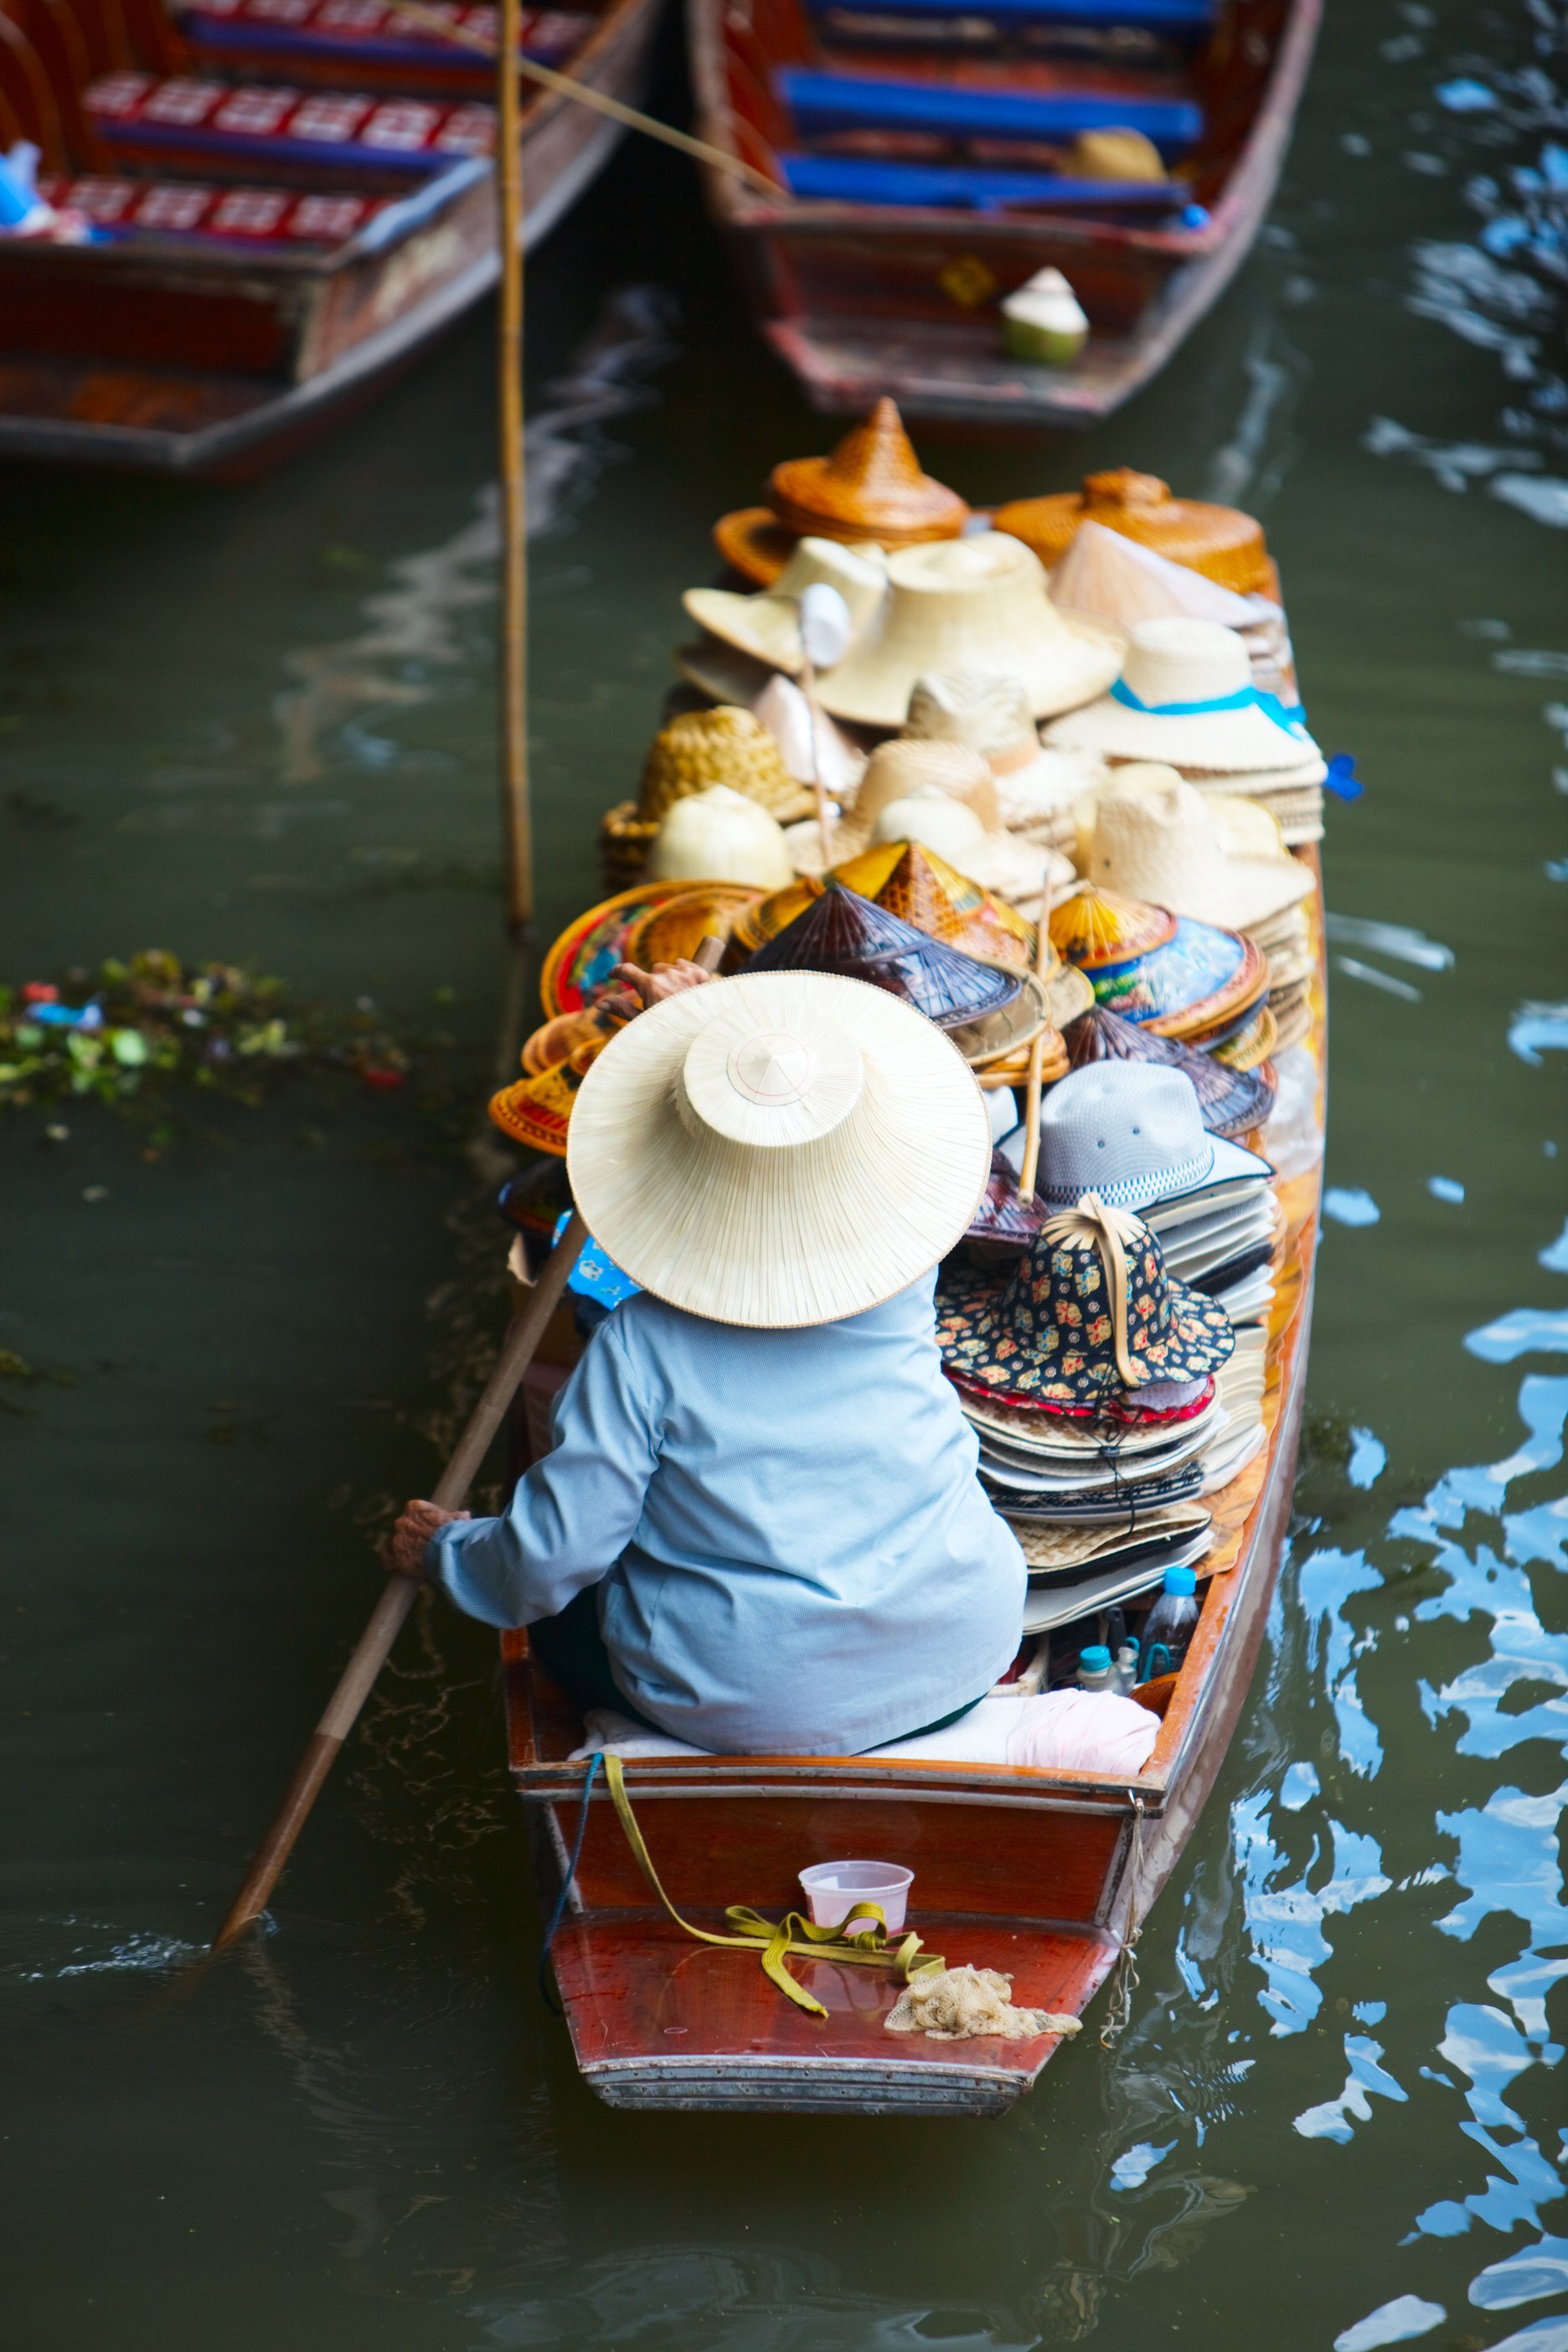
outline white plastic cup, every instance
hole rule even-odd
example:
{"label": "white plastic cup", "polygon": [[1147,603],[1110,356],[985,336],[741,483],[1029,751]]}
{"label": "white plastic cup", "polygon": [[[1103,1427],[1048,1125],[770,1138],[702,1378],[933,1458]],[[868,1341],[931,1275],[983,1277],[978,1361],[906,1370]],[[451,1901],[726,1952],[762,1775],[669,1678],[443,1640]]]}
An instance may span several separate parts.
{"label": "white plastic cup", "polygon": [[801,1871],[798,1880],[807,1897],[814,1925],[834,1927],[840,1925],[856,1904],[868,1901],[880,1905],[889,1933],[904,1927],[909,1892],[914,1874],[911,1871],[885,1862],[861,1859],[826,1863]]}

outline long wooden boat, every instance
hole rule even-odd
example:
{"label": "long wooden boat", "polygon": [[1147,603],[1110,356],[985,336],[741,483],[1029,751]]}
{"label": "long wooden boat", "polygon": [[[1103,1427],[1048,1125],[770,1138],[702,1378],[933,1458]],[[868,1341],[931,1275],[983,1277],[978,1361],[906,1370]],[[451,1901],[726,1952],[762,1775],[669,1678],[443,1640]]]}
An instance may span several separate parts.
{"label": "long wooden boat", "polygon": [[[99,240],[72,246],[0,237],[0,454],[198,475],[255,471],[367,399],[489,289],[499,275],[489,69],[482,57],[404,23],[378,0],[199,0],[169,15],[158,0],[0,0],[0,146],[27,138],[41,150],[40,193],[95,223]],[[570,9],[525,15],[523,50],[625,102],[640,97],[660,0],[573,0]],[[528,243],[537,246],[588,184],[621,134],[617,124],[559,94],[534,89],[523,103],[522,152]],[[494,9],[461,6],[449,14],[493,35]]]}
{"label": "long wooden boat", "polygon": [[[945,1959],[1012,1972],[1016,2002],[1076,2017],[1089,2011],[1178,1862],[1222,1763],[1254,1671],[1287,1533],[1305,1387],[1321,1163],[1277,1186],[1284,1229],[1268,1339],[1264,1451],[1215,1496],[1212,1549],[1196,1569],[1205,1600],[1194,1640],[1163,1702],[1158,1743],[1136,1780],[1112,1784],[1082,1772],[866,1758],[678,1757],[626,1762],[626,1783],[647,1845],[671,1901],[686,1920],[721,1934],[726,1906],[741,1903],[774,1920],[801,1904],[797,1873],[811,1864],[870,1853],[914,1869],[910,1925]],[[585,1833],[552,1954],[578,2065],[594,2091],[612,2106],[994,2116],[1029,2089],[1059,2044],[1057,2037],[944,2042],[885,2030],[900,1986],[893,1975],[818,1958],[791,1965],[829,2015],[820,2021],[787,2002],[763,1975],[754,1953],[710,1949],[687,1938],[656,1902],[599,1778],[586,1798]],[[510,1770],[520,1797],[542,1820],[537,1848],[547,1897],[560,1888],[583,1814],[585,1765],[569,1760],[583,1727],[561,1693],[530,1663],[526,1633],[502,1636]],[[1314,902],[1319,963],[1310,1046],[1319,1068],[1321,1121],[1327,1057],[1321,891],[1316,850],[1305,850],[1320,883]]]}
{"label": "long wooden boat", "polygon": [[[1005,426],[1087,425],[1109,415],[1156,375],[1231,279],[1255,238],[1277,184],[1316,37],[1322,0],[988,0],[960,11],[954,0],[688,0],[690,50],[702,136],[773,177],[782,193],[771,200],[725,173],[708,173],[709,205],[732,240],[763,331],[820,409],[862,413],[885,391],[906,415]],[[1079,359],[1064,368],[1015,362],[1005,352],[999,302],[1047,267],[1066,275],[1091,324]],[[1074,176],[1072,142],[1084,131],[1142,131],[1171,167],[1165,184]]]}

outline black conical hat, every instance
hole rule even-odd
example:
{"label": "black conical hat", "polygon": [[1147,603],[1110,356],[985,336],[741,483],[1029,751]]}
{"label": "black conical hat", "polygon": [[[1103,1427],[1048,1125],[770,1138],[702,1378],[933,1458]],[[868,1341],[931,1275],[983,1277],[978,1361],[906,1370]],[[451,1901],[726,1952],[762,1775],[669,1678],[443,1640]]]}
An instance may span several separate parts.
{"label": "black conical hat", "polygon": [[976,1021],[1012,1003],[1022,987],[1022,975],[1016,971],[1003,971],[944,945],[847,887],[831,883],[820,897],[748,960],[746,971],[802,970],[833,973],[867,982],[905,1000],[944,1030]]}
{"label": "black conical hat", "polygon": [[1103,1006],[1095,1005],[1067,1024],[1062,1032],[1073,1069],[1109,1060],[1161,1064],[1179,1069],[1191,1080],[1198,1099],[1203,1124],[1208,1132],[1229,1139],[1254,1130],[1268,1118],[1278,1094],[1269,1065],[1264,1064],[1247,1073],[1237,1072],[1180,1043],[1157,1036]]}

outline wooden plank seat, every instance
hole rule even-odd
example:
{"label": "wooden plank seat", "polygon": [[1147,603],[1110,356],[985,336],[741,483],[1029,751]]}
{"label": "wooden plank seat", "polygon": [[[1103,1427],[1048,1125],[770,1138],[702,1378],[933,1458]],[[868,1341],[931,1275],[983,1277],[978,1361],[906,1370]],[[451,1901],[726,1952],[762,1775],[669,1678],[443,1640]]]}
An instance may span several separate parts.
{"label": "wooden plank seat", "polygon": [[[444,91],[484,93],[493,86],[494,70],[488,59],[413,25],[378,0],[199,0],[177,12],[180,26],[197,63],[220,71],[236,68],[328,80],[340,89],[358,79],[380,86],[397,85],[433,94]],[[526,9],[522,16],[521,53],[538,62],[559,67],[574,54],[600,20],[584,11]],[[498,12],[489,6],[452,6],[442,11],[457,25],[494,40]]]}
{"label": "wooden plank seat", "polygon": [[117,163],[194,162],[219,175],[248,177],[257,173],[374,173],[404,180],[432,175],[461,157],[489,154],[494,138],[493,110],[469,100],[458,104],[342,94],[261,85],[233,85],[213,79],[121,73],[96,81],[85,92],[84,109],[95,131]]}
{"label": "wooden plank seat", "polygon": [[1065,27],[1115,30],[1131,29],[1193,38],[1205,37],[1214,30],[1219,15],[1215,0],[976,0],[973,6],[960,5],[960,0],[805,0],[811,16],[821,17],[957,19],[979,16],[1013,26]]}
{"label": "wooden plank seat", "polygon": [[116,238],[191,238],[205,246],[332,249],[355,237],[389,202],[384,196],[312,193],[294,189],[111,177],[50,175],[39,179],[39,193],[54,206],[77,210]]}
{"label": "wooden plank seat", "polygon": [[998,171],[852,156],[787,153],[778,159],[790,192],[803,200],[987,212],[1042,208],[1078,213],[1109,211],[1121,217],[1130,215],[1187,217],[1189,191],[1180,184],[1077,179],[1044,172]]}
{"label": "wooden plank seat", "polygon": [[867,131],[970,138],[1069,142],[1080,131],[1102,129],[1137,130],[1148,137],[1168,161],[1194,145],[1203,131],[1203,110],[1189,100],[1113,95],[1067,90],[1026,91],[922,79],[896,79],[788,67],[774,76],[777,92],[804,137]]}

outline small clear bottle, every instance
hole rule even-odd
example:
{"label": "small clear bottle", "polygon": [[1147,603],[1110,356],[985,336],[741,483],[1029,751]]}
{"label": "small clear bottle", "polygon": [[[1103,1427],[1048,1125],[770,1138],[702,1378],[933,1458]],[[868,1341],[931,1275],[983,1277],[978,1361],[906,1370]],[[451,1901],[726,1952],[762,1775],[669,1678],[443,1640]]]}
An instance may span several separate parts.
{"label": "small clear bottle", "polygon": [[1136,1644],[1130,1640],[1123,1642],[1117,1652],[1112,1669],[1110,1687],[1118,1694],[1124,1696],[1131,1693],[1139,1681],[1139,1651]]}
{"label": "small clear bottle", "polygon": [[1108,1692],[1114,1690],[1113,1670],[1110,1650],[1104,1644],[1091,1644],[1084,1648],[1080,1654],[1076,1678],[1077,1688],[1087,1691]]}
{"label": "small clear bottle", "polygon": [[1195,1595],[1196,1578],[1192,1567],[1175,1566],[1165,1570],[1163,1592],[1145,1622],[1141,1654],[1141,1672],[1144,1681],[1180,1669],[1202,1610]]}

